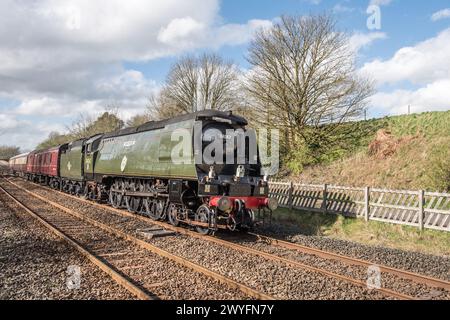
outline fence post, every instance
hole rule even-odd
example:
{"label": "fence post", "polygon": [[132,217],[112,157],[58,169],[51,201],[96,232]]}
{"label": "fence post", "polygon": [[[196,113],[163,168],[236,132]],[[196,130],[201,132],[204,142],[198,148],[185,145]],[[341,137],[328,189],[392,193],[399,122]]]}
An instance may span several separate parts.
{"label": "fence post", "polygon": [[326,213],[327,213],[327,195],[328,191],[327,193],[328,186],[329,185],[325,184],[323,186],[323,204],[322,202],[323,212]]}
{"label": "fence post", "polygon": [[366,222],[369,221],[370,213],[370,187],[365,187],[365,191],[364,189],[365,195],[365,220]]}
{"label": "fence post", "polygon": [[290,182],[288,194],[288,200],[289,210],[291,211],[293,208],[293,183],[291,180]]}
{"label": "fence post", "polygon": [[421,231],[424,229],[424,190],[420,190],[419,193],[419,227]]}

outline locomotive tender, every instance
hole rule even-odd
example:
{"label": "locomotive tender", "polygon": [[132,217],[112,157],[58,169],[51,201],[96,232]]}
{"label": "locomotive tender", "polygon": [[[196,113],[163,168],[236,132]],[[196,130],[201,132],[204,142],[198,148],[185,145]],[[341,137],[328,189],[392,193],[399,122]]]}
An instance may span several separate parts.
{"label": "locomotive tender", "polygon": [[[249,150],[256,147],[249,138],[245,138],[247,121],[243,118],[228,112],[206,110],[161,121],[152,121],[137,127],[97,135],[45,150],[34,151],[26,155],[27,162],[25,171],[15,170],[30,180],[48,185],[53,188],[96,201],[105,201],[116,208],[125,208],[132,212],[146,215],[155,220],[168,220],[172,225],[187,224],[196,228],[198,232],[205,234],[212,233],[219,229],[241,230],[251,228],[256,220],[255,214],[270,212],[278,207],[276,199],[268,197],[268,181],[261,173],[262,166],[257,152],[253,156]],[[181,132],[189,138],[182,153],[175,152],[182,161],[174,161],[174,151],[181,142],[173,137],[173,132]],[[244,133],[245,153],[240,153],[234,144],[227,144],[231,140],[236,141],[237,136],[229,136],[230,130]],[[202,156],[204,152],[210,151],[213,143],[224,148],[224,153],[212,160]],[[216,150],[209,154],[214,157]]]}

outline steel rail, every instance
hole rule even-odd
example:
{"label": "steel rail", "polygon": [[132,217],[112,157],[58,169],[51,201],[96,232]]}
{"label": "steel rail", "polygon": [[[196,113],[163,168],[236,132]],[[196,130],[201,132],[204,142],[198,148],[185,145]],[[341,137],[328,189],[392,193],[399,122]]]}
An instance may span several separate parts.
{"label": "steel rail", "polygon": [[357,265],[368,267],[374,265],[378,267],[380,271],[388,273],[426,285],[444,289],[450,292],[450,282],[442,279],[439,279],[408,271],[374,263],[364,260],[347,256],[332,252],[310,247],[295,243],[270,237],[255,233],[249,233],[249,234],[256,237],[261,240],[282,248],[294,250],[304,253],[318,256],[324,258],[337,260],[348,264]]}
{"label": "steel rail", "polygon": [[[7,179],[7,181],[21,190],[36,198],[57,208],[77,218],[93,225],[103,230],[118,236],[124,239],[132,242],[149,251],[173,261],[190,269],[203,274],[218,281],[227,285],[232,288],[237,289],[249,296],[261,300],[275,300],[275,298],[269,295],[260,292],[236,281],[229,278],[179,256],[171,253],[158,247],[115,228],[90,218],[80,213],[56,203],[26,189]],[[90,203],[92,203],[86,200],[75,197],[74,198]]]}
{"label": "steel rail", "polygon": [[147,293],[127,279],[97,257],[89,250],[85,248],[79,243],[61,230],[47,221],[20,201],[0,185],[0,190],[19,206],[25,210],[26,212],[52,232],[61,238],[73,247],[100,269],[112,278],[117,283],[124,288],[137,297],[142,300],[157,300],[156,296]]}
{"label": "steel rail", "polygon": [[[95,202],[80,198],[72,195],[57,191],[58,192],[66,196],[102,209],[105,209],[128,217],[135,218],[148,223],[160,226],[175,232],[182,234],[209,241],[236,250],[265,258],[272,261],[281,262],[291,266],[319,273],[329,277],[352,283],[361,287],[367,287],[367,284],[363,281],[348,277],[305,264],[297,261],[285,258],[248,247],[215,237],[202,235],[184,228],[176,227],[165,222],[157,221],[120,209],[115,208]],[[385,288],[376,288],[374,289],[386,295],[405,300],[413,300],[417,298],[404,294]],[[26,191],[32,194],[32,192],[27,190],[8,180],[9,182]],[[364,265],[369,266],[374,264],[366,261]],[[321,257],[324,258],[327,252],[323,251]],[[262,236],[256,234],[250,233],[250,235],[262,237]],[[316,254],[322,250],[314,249]],[[47,187],[38,185],[38,187],[48,189]],[[142,241],[147,244],[149,242]],[[44,201],[49,201],[44,198]],[[271,239],[274,241],[277,239]],[[308,253],[312,254],[312,251]]]}

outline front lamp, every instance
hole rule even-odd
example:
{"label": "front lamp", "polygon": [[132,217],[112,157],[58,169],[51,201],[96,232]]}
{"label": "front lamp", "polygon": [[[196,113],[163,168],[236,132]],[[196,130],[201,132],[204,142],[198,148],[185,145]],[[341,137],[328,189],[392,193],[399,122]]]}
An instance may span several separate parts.
{"label": "front lamp", "polygon": [[219,199],[217,203],[217,207],[220,211],[225,212],[230,212],[233,206],[231,201],[229,198],[224,196]]}

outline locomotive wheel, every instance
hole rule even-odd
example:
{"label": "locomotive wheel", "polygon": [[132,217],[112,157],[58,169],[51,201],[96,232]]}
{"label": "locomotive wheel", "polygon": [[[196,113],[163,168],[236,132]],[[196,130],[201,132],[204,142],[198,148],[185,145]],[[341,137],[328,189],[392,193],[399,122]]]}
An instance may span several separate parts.
{"label": "locomotive wheel", "polygon": [[76,183],[74,186],[74,194],[77,196],[81,196],[82,192],[82,188],[80,184]]}
{"label": "locomotive wheel", "polygon": [[[208,223],[209,222],[209,218],[211,214],[211,211],[208,206],[204,205],[201,205],[196,212],[195,217],[195,221],[204,223]],[[196,226],[195,228],[197,232],[204,235],[208,235],[211,231],[208,227]]]}
{"label": "locomotive wheel", "polygon": [[139,212],[139,211],[141,207],[141,198],[137,197],[126,197],[125,200],[126,205],[129,212],[135,213]]}
{"label": "locomotive wheel", "polygon": [[165,207],[165,200],[158,199],[154,201],[153,200],[152,211],[153,211],[155,216],[160,220],[165,218],[165,211],[164,213]]}
{"label": "locomotive wheel", "polygon": [[112,188],[110,191],[110,201],[111,205],[115,208],[120,208],[122,204],[123,199],[123,195],[121,192],[123,189],[123,184],[120,182],[115,182],[114,185],[113,189],[117,190],[119,191],[112,191]]}
{"label": "locomotive wheel", "polygon": [[[142,198],[138,197],[125,196],[125,203],[128,211],[131,212],[136,213],[140,210],[142,202]],[[139,191],[139,187],[137,187],[135,183],[131,183],[129,187],[129,190],[135,192],[135,191]]]}
{"label": "locomotive wheel", "polygon": [[68,193],[72,195],[74,195],[74,184],[73,186],[72,182],[69,181],[68,184]]}
{"label": "locomotive wheel", "polygon": [[110,204],[115,208],[119,208],[120,206],[120,202],[118,198],[120,196],[117,193],[111,190],[110,189],[109,200]]}
{"label": "locomotive wheel", "polygon": [[146,197],[143,202],[144,206],[144,211],[147,216],[156,221],[160,219],[160,217],[155,209],[155,202],[152,198]]}
{"label": "locomotive wheel", "polygon": [[176,205],[171,203],[168,209],[168,217],[169,223],[173,225],[174,226],[178,226],[180,222],[177,218],[178,209]]}
{"label": "locomotive wheel", "polygon": [[83,199],[88,199],[89,197],[89,186],[87,185],[85,185],[83,192],[80,197]]}

